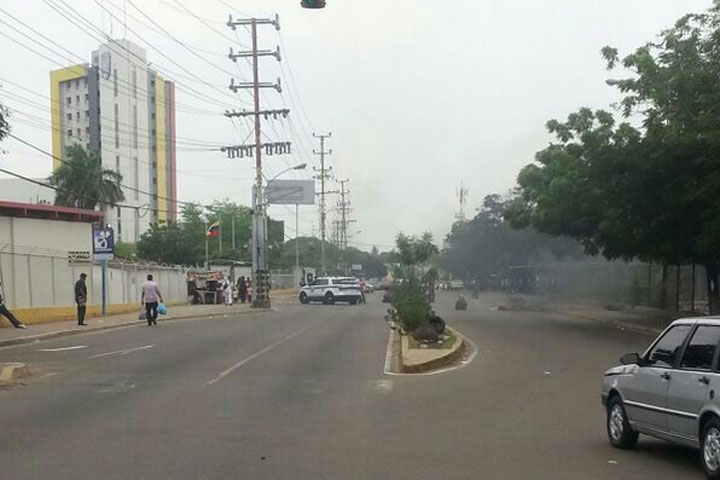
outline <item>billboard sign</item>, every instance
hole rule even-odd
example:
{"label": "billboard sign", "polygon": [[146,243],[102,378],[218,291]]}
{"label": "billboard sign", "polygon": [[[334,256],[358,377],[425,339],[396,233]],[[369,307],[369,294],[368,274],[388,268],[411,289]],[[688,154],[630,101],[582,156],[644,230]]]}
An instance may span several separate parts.
{"label": "billboard sign", "polygon": [[99,260],[110,259],[113,257],[114,249],[114,232],[112,228],[106,227],[94,227],[92,232],[93,254],[95,258]]}
{"label": "billboard sign", "polygon": [[272,180],[266,187],[267,203],[272,204],[299,205],[313,205],[315,202],[314,180]]}

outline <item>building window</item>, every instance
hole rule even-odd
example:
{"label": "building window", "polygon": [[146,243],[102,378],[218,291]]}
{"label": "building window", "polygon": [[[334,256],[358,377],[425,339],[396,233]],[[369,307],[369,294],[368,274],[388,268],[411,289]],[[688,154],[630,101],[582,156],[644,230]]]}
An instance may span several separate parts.
{"label": "building window", "polygon": [[151,119],[154,121],[156,117],[156,116],[155,112],[152,112],[151,115]]}
{"label": "building window", "polygon": [[[86,77],[84,77],[84,87],[87,88],[88,86],[88,78]],[[87,97],[87,94],[86,95]]]}
{"label": "building window", "polygon": [[117,97],[118,95],[118,74],[117,69],[116,67],[113,71],[114,96]]}
{"label": "building window", "polygon": [[89,127],[85,127],[86,133],[89,137],[90,130]]}
{"label": "building window", "polygon": [[76,103],[79,104],[80,104],[80,96],[78,95],[76,95]]}
{"label": "building window", "polygon": [[133,105],[133,145],[136,150],[138,147],[138,118],[137,105]]}
{"label": "building window", "polygon": [[157,177],[153,177],[153,185],[157,185]]}
{"label": "building window", "polygon": [[85,102],[87,103],[89,100],[89,94],[87,93],[85,93]]}
{"label": "building window", "polygon": [[137,99],[137,72],[135,68],[133,68],[132,77],[133,97],[135,99]]}
{"label": "building window", "polygon": [[67,135],[70,139],[71,137],[72,139],[73,133],[72,129],[68,129],[67,131]]}
{"label": "building window", "polygon": [[77,111],[76,114],[76,120],[79,121],[80,121],[81,117],[81,115],[80,111]]}
{"label": "building window", "polygon": [[118,103],[114,104],[114,123],[115,143],[115,148],[119,148],[119,108]]}
{"label": "building window", "polygon": [[82,135],[81,128],[77,128],[77,134],[78,138],[81,138]]}
{"label": "building window", "polygon": [[70,121],[72,120],[72,114],[70,113],[69,112],[66,116],[67,120]]}
{"label": "building window", "polygon": [[71,97],[67,97],[66,99],[66,103],[68,106],[72,104],[72,100]]}
{"label": "building window", "polygon": [[134,196],[135,200],[139,200],[139,192],[136,187],[139,187],[139,161],[138,156],[134,157],[133,167],[134,187],[135,187]]}
{"label": "building window", "polygon": [[89,110],[86,110],[85,113],[85,119],[89,120]]}

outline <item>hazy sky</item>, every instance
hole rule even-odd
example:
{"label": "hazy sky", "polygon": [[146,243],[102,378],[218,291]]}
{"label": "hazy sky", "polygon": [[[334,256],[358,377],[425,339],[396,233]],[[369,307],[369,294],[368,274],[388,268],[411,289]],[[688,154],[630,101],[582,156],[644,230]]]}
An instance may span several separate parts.
{"label": "hazy sky", "polygon": [[[349,177],[354,220],[349,232],[359,248],[388,248],[397,232],[415,233],[430,229],[439,243],[449,229],[458,206],[456,191],[461,182],[471,191],[466,215],[471,216],[486,194],[510,190],[517,174],[549,140],[543,125],[549,118],[563,118],[578,107],[605,108],[619,97],[604,81],[608,76],[598,52],[607,43],[620,48],[621,54],[651,39],[685,13],[702,11],[712,5],[709,0],[327,0],[326,10],[304,10],[293,0],[63,0],[114,39],[127,36],[124,26],[100,8],[100,3],[126,22],[141,38],[128,31],[127,38],[146,48],[149,60],[180,85],[176,99],[183,109],[203,110],[202,115],[177,111],[177,136],[188,140],[178,146],[179,199],[207,203],[223,197],[249,205],[254,163],[248,159],[227,160],[219,151],[193,151],[198,140],[215,146],[240,143],[250,131],[245,123],[234,123],[221,115],[223,108],[240,108],[252,98],[247,93],[231,94],[227,89],[230,73],[251,77],[247,62],[232,63],[225,57],[230,46],[239,51],[250,42],[245,28],[234,33],[223,24],[229,15],[280,16],[282,31],[261,27],[260,46],[273,49],[283,40],[286,54],[281,67],[271,58],[262,59],[261,78],[267,82],[283,76],[283,96],[269,90],[262,95],[263,107],[290,107],[292,120],[264,123],[265,140],[293,141],[294,155],[265,157],[267,178],[300,161],[320,165],[310,149],[319,148],[311,133],[333,131],[327,145],[334,153],[328,160],[337,179]],[[45,59],[0,36],[0,100],[16,110],[13,133],[50,151],[49,71],[77,60],[51,44],[49,52],[0,22],[0,30],[58,62]],[[41,0],[3,0],[0,8],[88,60],[99,41],[70,23]],[[47,176],[52,160],[11,140],[4,143],[0,167],[33,176]],[[319,234],[318,207],[301,207],[300,235]],[[270,215],[286,220],[286,234],[294,236],[294,207],[271,206]],[[162,33],[131,5],[139,8],[191,50],[219,67],[214,68]],[[309,178],[313,171],[287,173],[283,178]],[[31,34],[0,10],[0,19]],[[61,0],[47,0],[74,16]],[[183,11],[182,5],[205,20],[205,24]],[[27,92],[8,82],[18,83],[42,96]],[[338,198],[330,196],[327,203],[333,208]],[[181,69],[191,70],[202,82]],[[172,62],[145,43],[162,51]]]}

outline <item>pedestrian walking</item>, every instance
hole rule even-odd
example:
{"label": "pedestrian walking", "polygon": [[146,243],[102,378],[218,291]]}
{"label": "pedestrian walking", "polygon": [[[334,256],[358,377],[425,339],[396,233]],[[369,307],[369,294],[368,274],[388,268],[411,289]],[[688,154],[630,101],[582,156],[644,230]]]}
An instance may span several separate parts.
{"label": "pedestrian walking", "polygon": [[87,275],[81,272],[79,280],[76,281],[74,290],[75,296],[75,300],[77,307],[77,318],[79,326],[83,326],[87,325],[85,321],[87,300],[87,292],[86,279]]}
{"label": "pedestrian walking", "polygon": [[[25,329],[28,327],[18,320],[7,308],[4,303],[3,298],[0,291],[0,316],[5,316],[12,324],[16,328],[21,329]],[[0,282],[0,288],[2,285]]]}
{"label": "pedestrian walking", "polygon": [[223,283],[224,302],[226,306],[232,305],[233,301],[233,283],[229,279],[225,279]]}
{"label": "pedestrian walking", "polygon": [[251,303],[252,301],[252,292],[253,294],[252,287],[252,283],[249,279],[246,284],[246,298],[248,303]]}
{"label": "pedestrian walking", "polygon": [[246,302],[246,286],[247,288],[245,277],[241,276],[238,281],[237,286],[239,298],[242,304]]}
{"label": "pedestrian walking", "polygon": [[153,280],[153,274],[147,274],[147,281],[142,285],[141,302],[145,307],[148,326],[157,325],[158,307],[159,302],[163,302],[162,296],[159,289],[159,285]]}

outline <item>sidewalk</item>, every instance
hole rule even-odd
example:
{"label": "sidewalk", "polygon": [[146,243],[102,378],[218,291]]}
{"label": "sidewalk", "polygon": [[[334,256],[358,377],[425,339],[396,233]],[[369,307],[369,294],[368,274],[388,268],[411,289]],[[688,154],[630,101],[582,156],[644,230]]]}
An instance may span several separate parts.
{"label": "sidewalk", "polygon": [[[29,343],[55,337],[78,334],[90,331],[117,328],[125,326],[146,323],[146,321],[138,319],[140,304],[137,312],[86,319],[88,326],[78,326],[76,321],[67,321],[46,323],[31,325],[26,329],[0,328],[0,347],[9,345]],[[165,321],[186,318],[244,314],[265,311],[258,309],[251,309],[249,304],[235,304],[231,306],[219,305],[184,305],[169,307],[167,315],[158,316],[159,323]]]}
{"label": "sidewalk", "polygon": [[652,335],[656,335],[666,328],[672,321],[678,318],[694,316],[690,313],[668,311],[640,306],[634,307],[627,305],[616,305],[611,309],[599,302],[569,302],[567,298],[562,298],[553,296],[537,295],[507,294],[488,292],[481,296],[484,303],[511,310],[542,311],[608,324],[624,329]]}

